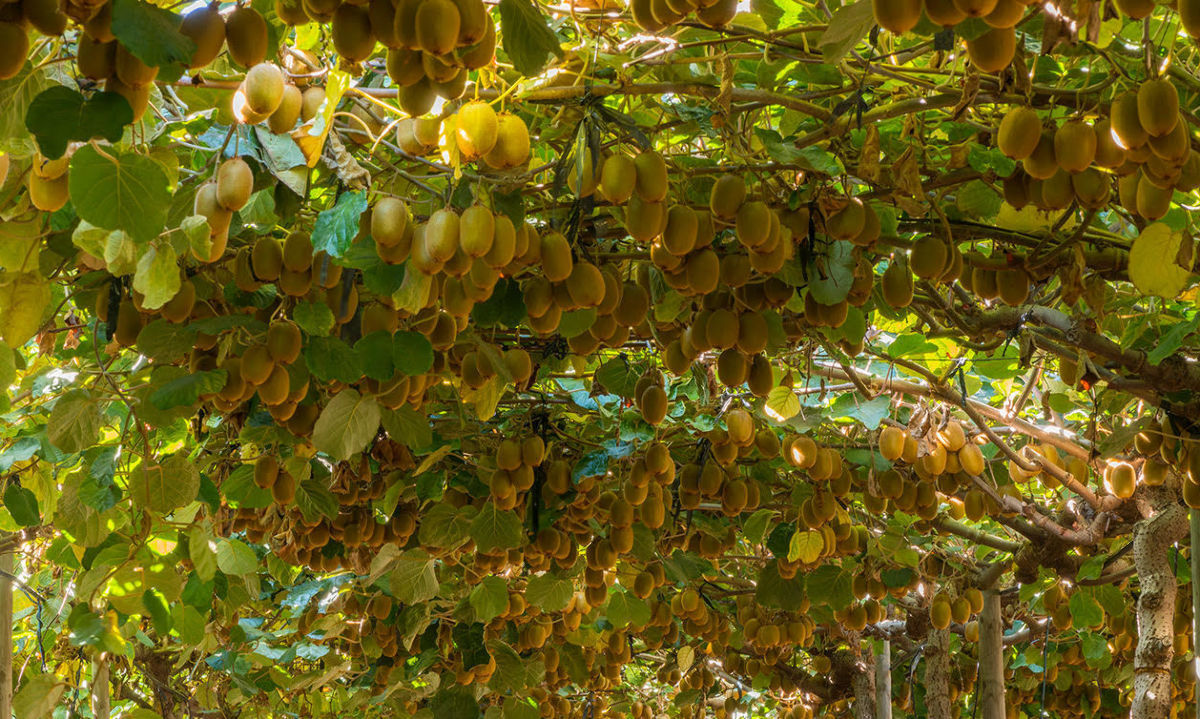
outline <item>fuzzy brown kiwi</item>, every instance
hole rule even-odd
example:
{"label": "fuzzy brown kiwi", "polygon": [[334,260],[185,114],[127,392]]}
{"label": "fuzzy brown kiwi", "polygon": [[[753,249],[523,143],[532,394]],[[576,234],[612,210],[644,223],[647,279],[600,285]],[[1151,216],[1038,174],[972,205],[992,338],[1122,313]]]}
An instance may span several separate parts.
{"label": "fuzzy brown kiwi", "polygon": [[872,6],[876,23],[881,27],[897,35],[905,33],[913,29],[920,22],[922,11],[922,0],[872,0]]}
{"label": "fuzzy brown kiwi", "polygon": [[433,55],[443,55],[453,50],[457,43],[461,27],[461,14],[454,2],[450,0],[424,0],[417,8],[414,19],[416,41],[419,48]]}
{"label": "fuzzy brown kiwi", "polygon": [[331,23],[331,34],[336,52],[348,61],[357,63],[367,59],[373,53],[376,43],[376,38],[372,31],[372,25],[369,10],[365,6],[344,2],[334,11]]}
{"label": "fuzzy brown kiwi", "polygon": [[253,190],[253,173],[248,164],[239,157],[234,157],[223,162],[218,169],[216,180],[216,198],[220,205],[230,211],[237,211],[246,205]]}
{"label": "fuzzy brown kiwi", "polygon": [[968,54],[972,62],[982,73],[998,73],[1006,68],[1012,61],[1015,55],[1016,47],[1016,36],[1015,29],[1011,27],[1005,28],[993,28],[987,32],[973,39],[968,41]]}
{"label": "fuzzy brown kiwi", "polygon": [[196,69],[209,65],[219,54],[225,43],[226,33],[225,22],[216,5],[207,5],[191,11],[184,15],[180,25],[180,33],[189,38],[196,44],[188,63],[189,68]]}
{"label": "fuzzy brown kiwi", "polygon": [[239,65],[248,69],[266,60],[268,48],[268,27],[262,15],[248,5],[243,5],[235,8],[225,20],[225,36],[230,56]]}

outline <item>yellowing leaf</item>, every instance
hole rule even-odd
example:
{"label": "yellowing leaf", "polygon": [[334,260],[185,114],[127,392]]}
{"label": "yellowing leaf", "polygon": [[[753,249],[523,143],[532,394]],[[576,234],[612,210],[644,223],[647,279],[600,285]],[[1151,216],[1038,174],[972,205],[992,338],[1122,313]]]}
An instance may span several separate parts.
{"label": "yellowing leaf", "polygon": [[11,347],[20,347],[37,333],[43,313],[51,301],[51,291],[48,283],[37,275],[28,273],[0,275],[0,339]]}
{"label": "yellowing leaf", "polygon": [[1165,223],[1158,222],[1147,226],[1130,247],[1128,271],[1129,278],[1140,292],[1168,299],[1175,299],[1185,287],[1191,274],[1176,263],[1179,247],[1183,238],[1181,233],[1175,232]]}
{"label": "yellowing leaf", "polygon": [[327,137],[332,124],[333,114],[343,95],[350,85],[350,74],[340,70],[331,70],[327,77],[325,87],[325,99],[314,118],[298,128],[292,133],[292,137],[301,150],[309,168],[315,167],[321,155]]}
{"label": "yellowing leaf", "polygon": [[[997,227],[1021,232],[1036,233],[1049,231],[1059,221],[1061,213],[1054,213],[1040,210],[1031,204],[1017,210],[1008,203],[1004,203],[997,214],[995,222]],[[1059,229],[1064,232],[1070,230],[1078,224],[1078,220],[1073,215],[1065,221]]]}
{"label": "yellowing leaf", "polygon": [[772,389],[767,396],[764,411],[769,418],[777,422],[783,422],[799,414],[800,408],[800,399],[790,387],[780,386]]}
{"label": "yellowing leaf", "polygon": [[791,562],[799,561],[805,564],[815,563],[821,556],[824,549],[824,539],[821,533],[816,531],[797,531],[793,535],[789,544],[788,559]]}
{"label": "yellowing leaf", "polygon": [[139,258],[133,279],[133,288],[143,294],[143,306],[152,310],[160,308],[172,299],[178,292],[181,286],[181,280],[174,249],[167,242],[154,242]]}

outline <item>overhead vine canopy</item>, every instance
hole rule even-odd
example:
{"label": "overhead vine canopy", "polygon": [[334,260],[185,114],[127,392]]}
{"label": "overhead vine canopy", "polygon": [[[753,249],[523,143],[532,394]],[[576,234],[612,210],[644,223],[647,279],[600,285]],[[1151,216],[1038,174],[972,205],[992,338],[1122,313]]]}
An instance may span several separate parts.
{"label": "overhead vine canopy", "polygon": [[253,0],[247,4],[129,0],[22,0],[0,4],[0,553],[0,626],[11,594],[13,709],[18,717],[423,717],[445,719],[956,716],[1161,717],[1195,711],[1188,506],[1200,506],[1200,335],[1192,213],[1199,200],[1200,0],[1017,0],[566,0]]}

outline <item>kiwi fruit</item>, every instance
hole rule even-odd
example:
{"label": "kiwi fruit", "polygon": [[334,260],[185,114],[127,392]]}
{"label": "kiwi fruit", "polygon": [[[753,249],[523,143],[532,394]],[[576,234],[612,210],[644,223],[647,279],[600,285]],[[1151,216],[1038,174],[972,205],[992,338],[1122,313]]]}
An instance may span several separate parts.
{"label": "kiwi fruit", "polygon": [[20,6],[21,12],[26,22],[43,35],[56,37],[62,36],[66,29],[68,22],[68,18],[61,8],[58,0],[20,0]]}
{"label": "kiwi fruit", "polygon": [[403,241],[408,230],[409,214],[407,207],[403,200],[391,197],[382,197],[376,202],[371,214],[371,233],[377,244],[388,247],[395,247]]}
{"label": "kiwi fruit", "polygon": [[645,150],[634,158],[636,173],[635,190],[639,197],[646,202],[657,203],[662,201],[666,196],[668,188],[668,173],[665,161],[660,154],[652,150]]}
{"label": "kiwi fruit", "polygon": [[336,52],[347,61],[357,63],[367,59],[374,52],[376,38],[372,31],[371,17],[367,7],[349,2],[342,2],[334,12],[330,24],[330,32]]}
{"label": "kiwi fruit", "polygon": [[1012,62],[1016,49],[1016,38],[1015,29],[1011,27],[1005,28],[994,28],[967,42],[968,54],[972,62],[982,73],[998,73],[1006,68]]}
{"label": "kiwi fruit", "polygon": [[476,204],[464,210],[460,218],[460,247],[470,258],[479,258],[485,256],[491,249],[495,235],[495,217],[491,211],[481,205]]}
{"label": "kiwi fruit", "polygon": [[1152,13],[1156,4],[1154,0],[1114,0],[1114,4],[1121,13],[1132,19],[1138,20],[1143,19]]}
{"label": "kiwi fruit", "polygon": [[129,103],[133,111],[133,121],[137,122],[143,116],[149,105],[150,85],[134,86],[122,82],[115,74],[105,81],[105,90],[117,93],[124,97]]}
{"label": "kiwi fruit", "polygon": [[663,244],[671,254],[682,256],[691,251],[695,245],[698,226],[698,219],[695,211],[685,205],[678,204],[671,207],[667,214],[666,224],[662,237]]}
{"label": "kiwi fruit", "polygon": [[225,22],[215,5],[206,5],[189,12],[183,16],[180,27],[180,33],[192,40],[196,46],[188,62],[188,68],[195,69],[207,66],[219,55],[225,43],[226,33]]}
{"label": "kiwi fruit", "polygon": [[230,57],[241,67],[250,68],[263,62],[266,58],[268,50],[268,27],[262,15],[248,5],[242,5],[236,7],[225,20],[225,35]]}
{"label": "kiwi fruit", "polygon": [[97,80],[106,79],[114,74],[117,43],[113,42],[103,43],[95,40],[85,33],[81,33],[77,48],[76,62],[79,72],[82,76]]}
{"label": "kiwi fruit", "polygon": [[651,384],[644,389],[639,396],[639,405],[643,419],[652,426],[656,426],[664,420],[668,410],[668,399],[664,389],[656,384]]}
{"label": "kiwi fruit", "polygon": [[273,361],[280,364],[289,365],[297,360],[302,348],[302,335],[297,325],[287,320],[276,320],[268,326],[266,345],[267,351]]}
{"label": "kiwi fruit", "polygon": [[283,264],[283,252],[281,244],[274,238],[269,236],[259,238],[254,244],[251,255],[251,264],[254,276],[260,281],[275,282],[280,276]]}
{"label": "kiwi fruit", "polygon": [[1121,499],[1127,499],[1133,495],[1136,489],[1136,471],[1131,463],[1123,461],[1118,461],[1109,465],[1106,474],[1106,480],[1113,494]]}
{"label": "kiwi fruit", "polygon": [[0,22],[0,80],[6,80],[16,76],[24,66],[29,49],[28,35],[22,26],[13,22]]}
{"label": "kiwi fruit", "polygon": [[505,170],[521,167],[530,160],[531,144],[528,127],[520,117],[509,113],[498,113],[497,118],[496,140],[491,149],[483,155],[484,163],[495,169]]}
{"label": "kiwi fruit", "polygon": [[1200,38],[1200,1],[1196,0],[1178,0],[1177,7],[1180,23],[1191,38],[1195,39]]}
{"label": "kiwi fruit", "polygon": [[282,134],[289,132],[294,128],[301,115],[303,95],[299,88],[294,85],[289,84],[284,86],[280,102],[276,109],[268,118],[268,127],[273,133]]}
{"label": "kiwi fruit", "polygon": [[1029,279],[1024,270],[1018,268],[999,270],[996,274],[996,280],[999,298],[1007,305],[1016,307],[1024,304],[1029,297],[1030,287]]}
{"label": "kiwi fruit", "polygon": [[764,202],[755,200],[744,202],[739,209],[736,216],[735,226],[737,238],[742,245],[748,248],[753,249],[764,245],[769,238],[771,230],[771,219],[772,211]]}
{"label": "kiwi fruit", "polygon": [[285,84],[282,72],[274,63],[264,62],[251,67],[245,76],[242,85],[246,104],[250,110],[259,115],[268,116],[275,112],[282,102]]}
{"label": "kiwi fruit", "polygon": [[622,205],[629,201],[635,190],[637,175],[637,168],[634,160],[627,155],[618,152],[608,156],[602,164],[600,178],[598,187],[603,197],[609,202],[615,205]]}
{"label": "kiwi fruit", "polygon": [[[450,0],[422,0],[416,9],[414,20],[416,45],[422,50],[433,55],[443,55],[454,49],[458,41],[461,27],[461,15],[455,3]],[[399,13],[396,21],[400,22]]]}
{"label": "kiwi fruit", "polygon": [[994,28],[1012,28],[1021,20],[1025,13],[1027,5],[1023,0],[997,0],[993,10],[982,18],[985,23]]}
{"label": "kiwi fruit", "polygon": [[286,238],[283,245],[283,263],[285,271],[300,272],[307,272],[312,264],[313,248],[310,237],[307,233],[300,231],[293,231]]}
{"label": "kiwi fruit", "polygon": [[701,7],[696,13],[697,19],[706,26],[712,28],[719,28],[731,23],[738,13],[738,0],[717,0],[710,5]]}
{"label": "kiwi fruit", "polygon": [[1141,121],[1139,108],[1138,93],[1131,91],[1118,96],[1113,102],[1110,108],[1110,117],[1111,127],[1114,138],[1124,150],[1128,150],[1140,148],[1148,142],[1149,134]]}
{"label": "kiwi fruit", "polygon": [[283,24],[289,27],[306,25],[311,23],[312,19],[305,11],[302,0],[273,0],[273,8],[277,16]]}
{"label": "kiwi fruit", "polygon": [[230,211],[238,211],[246,205],[253,190],[253,173],[248,164],[238,156],[224,161],[218,169],[216,179],[216,197],[221,206]]}
{"label": "kiwi fruit", "polygon": [[991,13],[996,7],[998,0],[953,0],[955,6],[966,16],[981,18]]}
{"label": "kiwi fruit", "polygon": [[857,198],[851,198],[843,207],[835,212],[826,219],[826,233],[831,237],[837,240],[848,241],[857,237],[862,231],[866,223],[866,211],[863,202]]}
{"label": "kiwi fruit", "polygon": [[913,29],[920,22],[922,11],[922,0],[871,0],[876,24],[894,34],[903,34]]}
{"label": "kiwi fruit", "polygon": [[1137,113],[1140,124],[1151,137],[1161,137],[1171,132],[1180,121],[1178,91],[1170,80],[1163,78],[1143,82],[1137,90]]}
{"label": "kiwi fruit", "polygon": [[570,246],[565,236],[558,232],[551,231],[541,238],[540,243],[544,277],[551,282],[562,282],[570,276],[574,267],[574,263]]}
{"label": "kiwi fruit", "polygon": [[1009,110],[1002,120],[997,135],[997,146],[1008,157],[1015,160],[1023,160],[1033,154],[1039,143],[1042,133],[1042,124],[1037,112],[1030,107],[1018,106]]}
{"label": "kiwi fruit", "polygon": [[302,94],[300,117],[301,122],[307,122],[313,119],[320,110],[325,101],[325,92],[323,87],[307,87]]}
{"label": "kiwi fruit", "polygon": [[1096,134],[1093,128],[1080,120],[1073,120],[1062,124],[1057,130],[1054,136],[1055,157],[1058,164],[1062,169],[1070,173],[1079,173],[1091,166],[1094,160],[1097,146]]}
{"label": "kiwi fruit", "polygon": [[1036,180],[1047,180],[1059,171],[1059,167],[1055,153],[1054,136],[1051,132],[1043,132],[1032,154],[1022,160],[1022,166],[1028,176]]}
{"label": "kiwi fruit", "polygon": [[958,9],[953,0],[925,0],[924,7],[926,15],[931,22],[942,27],[952,27],[965,20],[967,16],[964,12]]}
{"label": "kiwi fruit", "polygon": [[[455,135],[458,148],[464,160],[474,160],[490,152],[496,143],[498,134],[498,121],[496,113],[488,103],[480,101],[472,101],[463,105],[456,114],[456,130]],[[429,0],[435,2],[441,0]]]}
{"label": "kiwi fruit", "polygon": [[143,326],[142,318],[131,297],[124,297],[119,304],[117,318],[114,330],[113,337],[120,346],[129,347],[134,345]]}
{"label": "kiwi fruit", "polygon": [[644,243],[649,243],[661,234],[665,227],[666,219],[666,210],[665,203],[646,201],[639,195],[634,195],[625,207],[625,228],[634,239]]}
{"label": "kiwi fruit", "polygon": [[1148,220],[1158,220],[1165,216],[1169,210],[1173,193],[1172,189],[1157,187],[1144,172],[1136,184],[1136,212],[1142,217]]}
{"label": "kiwi fruit", "polygon": [[115,74],[124,84],[134,87],[141,87],[152,83],[158,74],[158,67],[149,66],[145,64],[118,42],[115,61]]}
{"label": "kiwi fruit", "polygon": [[883,275],[881,287],[884,300],[891,308],[901,308],[909,306],[912,302],[914,291],[913,275],[903,257],[898,255],[891,260]]}
{"label": "kiwi fruit", "polygon": [[459,233],[460,224],[458,215],[451,210],[443,208],[435,211],[430,217],[424,228],[424,247],[434,261],[442,263],[449,261],[459,249],[460,238]]}
{"label": "kiwi fruit", "polygon": [[437,99],[437,93],[430,82],[422,75],[421,79],[409,86],[402,87],[399,94],[399,103],[402,109],[411,116],[417,116],[424,115],[430,111]]}
{"label": "kiwi fruit", "polygon": [[69,199],[68,178],[65,174],[58,178],[52,179],[45,179],[31,172],[28,178],[28,185],[30,202],[38,209],[47,212],[54,212],[64,207]]}
{"label": "kiwi fruit", "polygon": [[740,208],[745,201],[747,193],[745,181],[737,175],[726,174],[719,177],[714,184],[710,194],[709,206],[712,215],[726,222],[735,219]]}

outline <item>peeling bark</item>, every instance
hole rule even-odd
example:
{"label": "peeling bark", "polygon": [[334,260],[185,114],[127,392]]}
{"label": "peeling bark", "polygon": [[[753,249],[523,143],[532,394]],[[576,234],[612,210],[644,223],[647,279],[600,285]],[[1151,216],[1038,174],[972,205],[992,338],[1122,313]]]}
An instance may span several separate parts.
{"label": "peeling bark", "polygon": [[1134,560],[1141,590],[1137,608],[1138,633],[1139,637],[1134,659],[1133,698],[1130,711],[1130,719],[1156,719],[1169,716],[1172,704],[1170,667],[1174,652],[1174,635],[1173,622],[1177,583],[1171,565],[1171,546],[1185,537],[1189,531],[1188,512],[1183,506],[1171,503],[1147,519],[1141,520],[1134,526],[1133,539]]}
{"label": "peeling bark", "polygon": [[854,697],[853,710],[855,719],[873,719],[877,716],[875,702],[876,685],[875,681],[874,664],[869,653],[864,656],[860,654],[855,663],[855,672],[852,682]]}
{"label": "peeling bark", "polygon": [[93,664],[93,676],[91,684],[91,695],[92,710],[94,719],[108,719],[110,711],[110,684],[109,665],[107,657],[102,655]]}
{"label": "peeling bark", "polygon": [[892,719],[892,688],[891,665],[891,642],[884,640],[879,651],[875,653],[875,693],[876,715],[877,719]]}
{"label": "peeling bark", "polygon": [[951,719],[953,715],[950,699],[950,664],[949,647],[950,631],[931,629],[925,646],[926,674],[925,701],[928,719]]}
{"label": "peeling bark", "polygon": [[984,591],[984,605],[980,617],[980,641],[979,645],[980,681],[979,695],[976,700],[981,707],[983,719],[1005,719],[1005,693],[1003,624],[1001,614],[1001,605],[999,593],[992,589]]}

